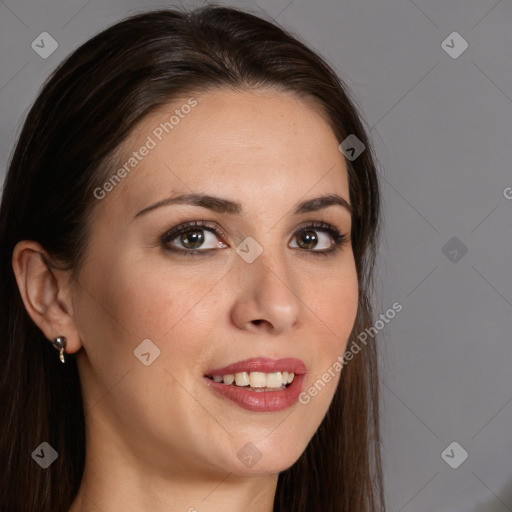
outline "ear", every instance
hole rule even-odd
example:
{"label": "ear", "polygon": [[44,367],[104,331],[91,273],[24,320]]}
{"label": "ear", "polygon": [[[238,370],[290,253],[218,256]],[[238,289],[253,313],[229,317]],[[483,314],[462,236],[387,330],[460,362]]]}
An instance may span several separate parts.
{"label": "ear", "polygon": [[59,270],[52,265],[50,256],[38,242],[27,240],[18,242],[13,251],[12,262],[13,269],[19,290],[25,307],[30,317],[50,341],[60,336],[66,337],[67,341],[65,352],[74,353],[82,347],[75,320],[72,300],[71,271]]}

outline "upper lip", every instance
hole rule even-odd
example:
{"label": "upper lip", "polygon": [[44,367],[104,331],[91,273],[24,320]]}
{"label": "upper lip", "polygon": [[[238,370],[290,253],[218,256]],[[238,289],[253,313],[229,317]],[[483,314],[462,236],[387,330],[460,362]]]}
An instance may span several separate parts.
{"label": "upper lip", "polygon": [[258,372],[269,373],[281,371],[293,372],[294,374],[299,375],[306,373],[306,367],[302,360],[295,358],[290,358],[274,359],[261,357],[257,357],[237,362],[224,367],[210,370],[205,374],[207,376],[232,374],[244,372]]}

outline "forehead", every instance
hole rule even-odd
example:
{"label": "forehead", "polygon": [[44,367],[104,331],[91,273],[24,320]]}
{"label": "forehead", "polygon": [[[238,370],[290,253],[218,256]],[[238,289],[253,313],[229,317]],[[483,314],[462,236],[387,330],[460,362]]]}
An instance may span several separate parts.
{"label": "forehead", "polygon": [[339,143],[318,106],[291,93],[272,90],[236,91],[222,89],[179,98],[146,116],[136,127],[121,148],[117,168],[125,167],[128,171],[122,181],[107,199],[117,197],[115,207],[126,211],[144,207],[147,202],[176,192],[185,193],[198,191],[227,196],[236,194],[239,201],[249,203],[248,210],[263,202],[287,202],[287,197],[294,202],[311,191],[326,193],[334,191],[348,199],[348,177],[344,158],[338,147]]}

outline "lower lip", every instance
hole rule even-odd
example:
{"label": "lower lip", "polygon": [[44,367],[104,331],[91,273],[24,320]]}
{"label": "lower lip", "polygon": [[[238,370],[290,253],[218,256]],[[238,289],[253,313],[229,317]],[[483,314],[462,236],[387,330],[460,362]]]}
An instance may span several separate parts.
{"label": "lower lip", "polygon": [[227,385],[222,383],[218,383],[204,376],[207,385],[221,396],[229,400],[244,409],[255,412],[275,412],[280,411],[292,406],[296,403],[301,392],[305,375],[295,375],[293,382],[283,390],[259,392],[249,390],[233,385]]}

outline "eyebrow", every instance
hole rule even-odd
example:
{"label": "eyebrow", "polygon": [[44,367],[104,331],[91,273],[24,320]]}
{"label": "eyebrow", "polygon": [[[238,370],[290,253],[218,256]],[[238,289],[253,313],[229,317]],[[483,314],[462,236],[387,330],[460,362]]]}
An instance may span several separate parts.
{"label": "eyebrow", "polygon": [[[223,198],[204,194],[192,193],[164,199],[145,208],[136,214],[135,218],[140,217],[158,208],[176,204],[185,204],[207,208],[217,213],[242,214],[243,209],[240,203]],[[336,194],[329,194],[310,199],[297,203],[294,208],[293,214],[297,215],[320,210],[335,205],[341,206],[352,215],[353,209],[350,203],[342,197]]]}

